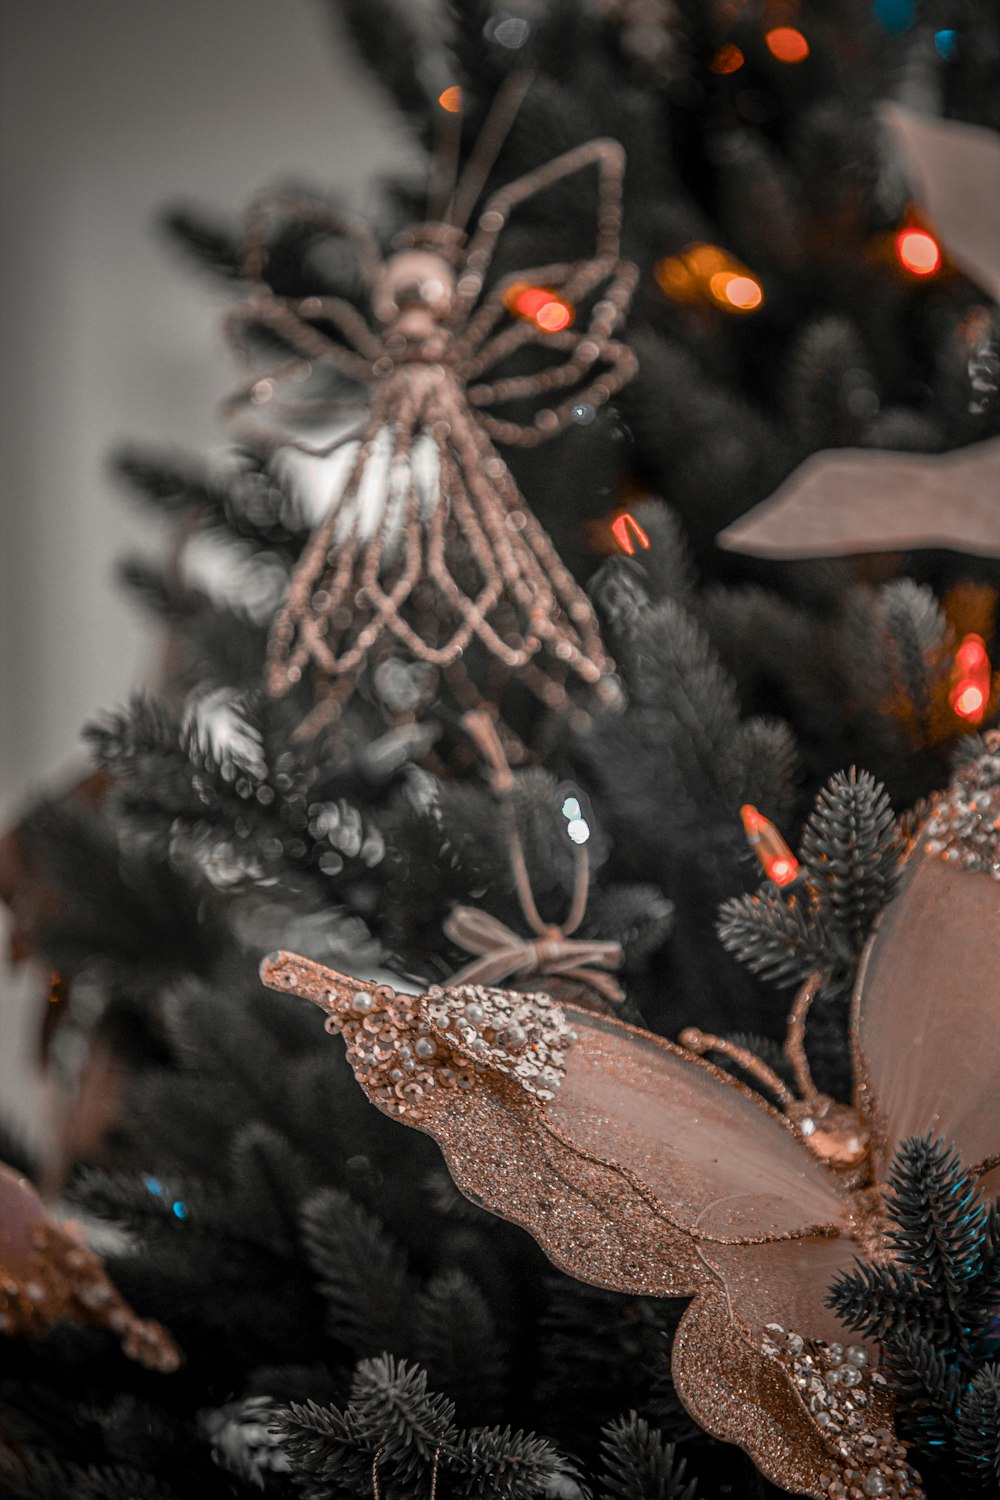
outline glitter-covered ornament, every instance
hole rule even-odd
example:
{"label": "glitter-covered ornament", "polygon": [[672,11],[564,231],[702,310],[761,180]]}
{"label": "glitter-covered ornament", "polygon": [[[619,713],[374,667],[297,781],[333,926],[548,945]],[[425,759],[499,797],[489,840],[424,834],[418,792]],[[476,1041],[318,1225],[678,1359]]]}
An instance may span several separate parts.
{"label": "glitter-covered ornament", "polygon": [[151,1369],[168,1373],[180,1367],[181,1355],[168,1332],[157,1322],[139,1317],[117,1291],[106,1274],[99,1256],[87,1246],[80,1230],[72,1224],[58,1225],[49,1215],[28,1180],[0,1162],[0,1336],[42,1338],[62,1319],[115,1331],[125,1354]]}
{"label": "glitter-covered ornament", "polygon": [[[892,1404],[875,1345],[859,1341],[843,1349],[843,1331],[827,1302],[829,1285],[857,1258],[891,1259],[880,1195],[899,1142],[929,1130],[945,1136],[972,1167],[983,1196],[1000,1192],[1000,884],[1000,735],[992,734],[982,755],[936,803],[862,961],[851,1014],[856,1091],[850,1108],[817,1093],[805,1064],[802,1030],[814,983],[806,987],[793,1014],[787,1050],[800,1095],[771,1079],[781,1109],[693,1052],[615,1020],[534,996],[474,986],[437,988],[417,997],[359,983],[294,955],[277,954],[262,965],[265,984],[313,1000],[348,1041],[348,1057],[369,1097],[387,1113],[428,1133],[440,1143],[456,1182],[473,1200],[527,1228],[561,1269],[597,1285],[633,1294],[692,1298],[675,1337],[672,1359],[675,1390],[697,1421],[714,1436],[741,1445],[767,1477],[795,1494],[916,1500],[924,1492],[893,1429]],[[696,1051],[715,1043],[693,1032],[685,1038]]]}

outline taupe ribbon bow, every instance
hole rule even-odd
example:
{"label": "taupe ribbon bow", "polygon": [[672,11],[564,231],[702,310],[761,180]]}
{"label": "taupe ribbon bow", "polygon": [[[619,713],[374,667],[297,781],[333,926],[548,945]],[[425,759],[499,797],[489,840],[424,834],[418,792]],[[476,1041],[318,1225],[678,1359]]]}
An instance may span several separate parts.
{"label": "taupe ribbon bow", "polygon": [[453,985],[468,983],[498,984],[510,978],[552,975],[578,981],[591,987],[612,1003],[620,1002],[624,994],[612,976],[597,970],[617,968],[623,956],[620,943],[570,938],[558,926],[547,926],[534,938],[522,937],[490,914],[472,907],[456,906],[444,924],[444,932],[458,946],[481,956],[454,975],[448,982]]}
{"label": "taupe ribbon bow", "polygon": [[612,976],[599,970],[618,968],[623,956],[620,943],[570,937],[584,917],[589,889],[589,863],[585,846],[575,844],[576,878],[570,911],[563,926],[545,923],[537,909],[509,795],[513,787],[513,777],[493,723],[485,713],[476,710],[464,716],[463,723],[490,767],[494,793],[505,803],[509,826],[509,854],[517,893],[524,917],[535,936],[522,937],[492,915],[474,907],[456,906],[443,925],[445,933],[455,944],[480,957],[451,977],[449,984],[478,983],[493,985],[512,977],[557,976],[587,985],[611,1003],[618,1004],[625,994]]}

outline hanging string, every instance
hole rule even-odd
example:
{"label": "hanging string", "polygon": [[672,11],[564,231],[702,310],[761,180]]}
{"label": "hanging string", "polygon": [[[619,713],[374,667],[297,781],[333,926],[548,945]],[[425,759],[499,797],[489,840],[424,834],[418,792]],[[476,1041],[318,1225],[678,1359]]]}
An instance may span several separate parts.
{"label": "hanging string", "polygon": [[574,845],[574,888],[569,911],[563,925],[546,923],[537,908],[512,800],[514,779],[495,726],[487,712],[478,709],[465,715],[462,722],[488,768],[492,791],[503,806],[507,827],[507,851],[521,913],[535,937],[522,937],[490,914],[473,907],[456,906],[444,924],[445,933],[453,942],[480,957],[451,977],[450,984],[479,983],[495,986],[511,978],[527,978],[534,975],[559,977],[588,986],[613,1005],[624,999],[624,991],[606,970],[618,969],[623,957],[620,943],[571,938],[585,916],[589,887],[589,860],[585,846]]}

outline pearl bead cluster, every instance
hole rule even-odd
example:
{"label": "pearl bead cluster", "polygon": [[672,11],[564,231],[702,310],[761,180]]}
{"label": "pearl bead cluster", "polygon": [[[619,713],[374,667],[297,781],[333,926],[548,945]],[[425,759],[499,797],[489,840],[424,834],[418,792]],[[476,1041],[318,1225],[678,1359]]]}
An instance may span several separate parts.
{"label": "pearl bead cluster", "polygon": [[431,988],[428,993],[427,1013],[435,1029],[472,1060],[478,1072],[488,1068],[515,1079],[530,1094],[543,1102],[551,1102],[565,1077],[566,1045],[576,1039],[559,1006],[545,993],[522,994],[473,984],[454,989]]}
{"label": "pearl bead cluster", "polygon": [[439,1088],[471,1090],[475,1074],[490,1070],[512,1078],[543,1103],[554,1098],[565,1072],[565,1044],[574,1037],[557,1005],[546,995],[524,995],[469,985],[451,989],[432,987],[424,997],[398,993],[384,985],[368,988],[347,985],[325,993],[322,1003],[328,1014],[327,1030],[344,1035],[347,1057],[364,1091],[386,1112],[418,1125],[426,1114],[431,1093]]}
{"label": "pearl bead cluster", "polygon": [[1000,732],[992,731],[984,736],[988,752],[960,769],[947,793],[935,801],[926,825],[926,850],[966,869],[985,871],[1000,880]]}
{"label": "pearl bead cluster", "polygon": [[819,1489],[832,1500],[918,1500],[922,1493],[917,1475],[907,1464],[905,1451],[887,1422],[891,1420],[885,1378],[870,1369],[868,1351],[862,1346],[808,1340],[796,1332],[786,1332],[780,1324],[768,1324],[762,1346],[764,1353],[784,1366],[800,1399],[822,1437],[831,1461],[818,1475]]}

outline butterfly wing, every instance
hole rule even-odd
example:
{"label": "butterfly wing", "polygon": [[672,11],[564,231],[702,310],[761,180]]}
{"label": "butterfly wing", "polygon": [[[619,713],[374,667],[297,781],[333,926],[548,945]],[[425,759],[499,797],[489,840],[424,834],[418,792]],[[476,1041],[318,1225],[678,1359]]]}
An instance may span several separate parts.
{"label": "butterfly wing", "polygon": [[[962,869],[960,859],[947,861],[923,840],[913,852],[903,888],[886,910],[863,959],[854,1004],[854,1031],[859,1104],[874,1128],[878,1178],[883,1179],[897,1144],[907,1136],[933,1131],[953,1142],[968,1166],[979,1166],[1000,1154],[1000,881],[983,869]],[[954,805],[973,807],[962,799]]]}
{"label": "butterfly wing", "polygon": [[554,1100],[545,1109],[545,1126],[574,1150],[604,1157],[656,1199],[663,1217],[681,1231],[702,1239],[772,1240],[809,1233],[814,1226],[835,1228],[842,1217],[843,1205],[831,1174],[814,1158],[782,1116],[736,1079],[659,1037],[611,1018],[569,1009],[565,1012],[576,1037],[568,1049],[565,1079]]}
{"label": "butterfly wing", "polygon": [[[855,1242],[839,1231],[847,1204],[830,1172],[814,1159],[781,1116],[740,1083],[661,1039],[601,1015],[557,1007],[549,998],[467,985],[411,997],[364,985],[290,954],[265,959],[261,975],[271,988],[308,997],[328,1012],[328,1028],[344,1033],[359,1082],[378,1107],[435,1137],[457,1184],[474,1202],[525,1227],[559,1267],[583,1280],[631,1294],[694,1297],[678,1332],[673,1359],[677,1391],[706,1430],[742,1446],[776,1483],[818,1497],[857,1460],[867,1426],[847,1436],[825,1432],[786,1350],[775,1348],[767,1325],[780,1317],[791,1332],[799,1318],[809,1337],[835,1337],[836,1325],[822,1303],[831,1278],[851,1265]],[[873,1402],[879,1428],[889,1428],[890,1414]]]}
{"label": "butterfly wing", "polygon": [[821,452],[810,457],[770,496],[716,538],[723,548],[744,554],[784,559],[941,547],[981,556],[1000,557],[1000,508],[994,502],[1000,482],[1000,439],[995,438],[944,454],[910,454],[851,449]]}
{"label": "butterfly wing", "polygon": [[[548,997],[468,986],[386,1001],[392,1016],[386,1058],[404,1045],[435,1054],[434,1067],[426,1069],[412,1107],[398,1082],[386,1093],[386,1068],[369,1066],[364,1045],[352,1043],[351,995],[369,988],[291,955],[278,955],[261,970],[268,985],[315,999],[349,1038],[348,1052],[363,1087],[376,1104],[437,1138],[460,1187],[494,1212],[523,1224],[559,1264],[576,1276],[622,1290],[673,1294],[694,1290],[706,1277],[697,1253],[698,1242],[762,1242],[840,1232],[847,1205],[832,1174],[814,1159],[781,1115],[738,1081],[658,1037],[592,1012],[559,1009]],[[609,1248],[623,1234],[634,1246],[632,1263]],[[590,1226],[582,1235],[568,1227],[573,1213],[583,1214]],[[446,1082],[463,1074],[464,1087],[439,1087],[443,1068]],[[365,1020],[367,1038],[376,1023]]]}

